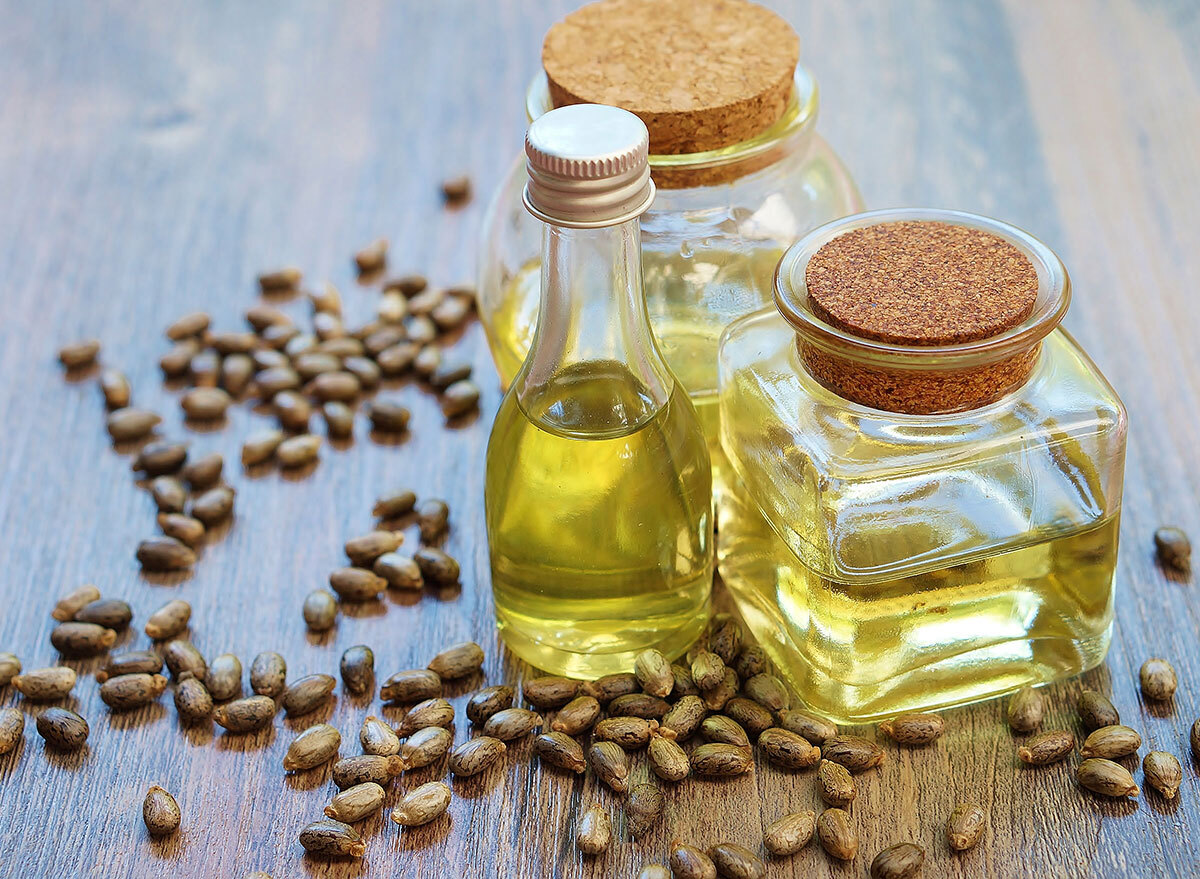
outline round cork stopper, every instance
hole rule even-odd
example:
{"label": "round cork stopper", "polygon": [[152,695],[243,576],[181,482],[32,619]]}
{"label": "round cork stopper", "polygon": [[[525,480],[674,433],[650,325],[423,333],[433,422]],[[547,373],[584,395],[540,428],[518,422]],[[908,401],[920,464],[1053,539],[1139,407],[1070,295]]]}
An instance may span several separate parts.
{"label": "round cork stopper", "polygon": [[935,221],[904,221],[882,223],[853,230],[828,241],[810,260],[804,274],[811,307],[820,319],[856,336],[899,345],[931,346],[963,343],[989,338],[1021,324],[1032,313],[1039,287],[1038,273],[1029,259],[1011,243],[985,230]]}
{"label": "round cork stopper", "polygon": [[799,55],[799,40],[789,24],[773,12],[745,0],[599,0],[565,17],[549,29],[543,45],[542,59],[554,107],[578,103],[602,103],[624,108],[638,115],[649,129],[651,154],[679,154],[711,150],[746,140],[769,128],[785,111]]}

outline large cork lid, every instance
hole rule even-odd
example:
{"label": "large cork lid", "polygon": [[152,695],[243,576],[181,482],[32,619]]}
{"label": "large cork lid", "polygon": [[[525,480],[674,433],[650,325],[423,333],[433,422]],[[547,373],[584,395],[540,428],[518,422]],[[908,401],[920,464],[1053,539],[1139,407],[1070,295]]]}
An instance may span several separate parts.
{"label": "large cork lid", "polygon": [[734,144],[759,134],[778,121],[786,108],[799,55],[799,40],[789,24],[773,12],[745,0],[599,0],[572,13],[551,28],[544,41],[542,58],[554,106],[596,102],[621,107],[638,115],[649,129],[651,153],[674,154],[701,152]]}

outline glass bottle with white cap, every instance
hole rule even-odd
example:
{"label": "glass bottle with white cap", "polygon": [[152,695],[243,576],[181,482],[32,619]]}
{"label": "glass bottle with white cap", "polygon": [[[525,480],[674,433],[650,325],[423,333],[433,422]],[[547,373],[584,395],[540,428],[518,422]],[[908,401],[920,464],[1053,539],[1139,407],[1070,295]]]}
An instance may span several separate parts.
{"label": "glass bottle with white cap", "polygon": [[525,141],[529,179],[523,198],[528,211],[544,224],[539,318],[531,349],[500,406],[488,445],[485,505],[497,622],[508,647],[532,664],[557,674],[593,676],[630,669],[635,653],[652,646],[678,656],[706,625],[712,575],[711,466],[702,430],[689,396],[668,368],[651,331],[644,294],[638,219],[655,197],[647,163],[648,129],[635,115],[614,107],[584,104],[552,110],[531,124]]}

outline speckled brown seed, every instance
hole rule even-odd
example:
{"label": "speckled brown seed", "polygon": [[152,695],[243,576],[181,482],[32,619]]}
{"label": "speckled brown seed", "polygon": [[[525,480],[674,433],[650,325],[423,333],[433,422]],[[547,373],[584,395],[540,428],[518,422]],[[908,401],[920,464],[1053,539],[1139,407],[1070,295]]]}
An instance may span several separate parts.
{"label": "speckled brown seed", "polygon": [[352,565],[360,567],[369,567],[383,554],[393,552],[403,543],[404,537],[403,532],[395,531],[376,530],[349,540],[344,543],[344,550]]}
{"label": "speckled brown seed", "polygon": [[1111,797],[1137,797],[1140,791],[1129,771],[1119,764],[1103,758],[1090,758],[1082,761],[1076,771],[1077,782],[1083,787],[1098,794]]}
{"label": "speckled brown seed", "polygon": [[744,682],[743,689],[746,696],[771,711],[776,712],[787,708],[790,703],[790,697],[783,683],[778,678],[766,673],[753,676]]}
{"label": "speckled brown seed", "polygon": [[150,787],[143,801],[142,812],[144,823],[151,836],[158,837],[172,834],[179,828],[181,821],[181,811],[173,795],[158,785]]}
{"label": "speckled brown seed", "polygon": [[455,715],[455,709],[445,698],[435,697],[418,703],[412,706],[401,720],[396,729],[397,734],[402,737],[409,736],[415,731],[429,727],[449,727],[453,722]]}
{"label": "speckled brown seed", "polygon": [[723,709],[725,714],[744,728],[752,740],[757,738],[761,733],[774,725],[774,716],[765,706],[753,700],[738,696],[728,700]]}
{"label": "speckled brown seed", "polygon": [[52,646],[65,657],[84,657],[96,655],[112,646],[116,639],[116,632],[111,629],[92,623],[70,621],[58,625],[51,632],[50,639]]}
{"label": "speckled brown seed", "polygon": [[1127,726],[1113,725],[1095,730],[1087,736],[1081,748],[1081,756],[1085,758],[1098,757],[1109,759],[1121,758],[1135,752],[1141,745],[1141,736],[1137,731]]}
{"label": "speckled brown seed", "polygon": [[180,540],[167,536],[148,538],[140,542],[136,551],[136,557],[143,569],[152,572],[170,572],[188,568],[195,564],[196,558],[194,551]]}
{"label": "speckled brown seed", "polygon": [[401,749],[400,739],[389,725],[374,715],[370,715],[365,718],[359,732],[359,740],[364,754],[383,756],[391,756],[400,753]]}
{"label": "speckled brown seed", "polygon": [[321,723],[312,726],[300,733],[291,743],[283,759],[283,767],[285,771],[308,770],[324,764],[336,757],[341,743],[341,734],[336,728],[328,724]]}
{"label": "speckled brown seed", "polygon": [[152,432],[162,421],[161,417],[152,411],[130,407],[116,409],[108,415],[106,421],[106,426],[111,438],[115,442],[130,442],[144,438]]}
{"label": "speckled brown seed", "polygon": [[177,341],[199,335],[210,327],[210,316],[206,313],[198,311],[186,314],[175,321],[168,326],[165,333],[168,340]]}
{"label": "speckled brown seed", "polygon": [[413,554],[412,558],[425,580],[435,584],[451,585],[458,582],[460,575],[460,565],[455,559],[440,549],[429,547],[421,547]]}
{"label": "speckled brown seed", "polygon": [[204,524],[193,517],[177,513],[158,513],[156,520],[165,536],[173,538],[191,547],[196,547],[202,542],[206,531]]}
{"label": "speckled brown seed", "polygon": [[757,744],[772,764],[785,769],[807,768],[817,765],[821,758],[821,750],[799,735],[778,727],[773,727],[763,731],[758,737]]}
{"label": "speckled brown seed", "polygon": [[645,837],[660,823],[666,808],[666,800],[661,790],[655,784],[638,784],[630,790],[625,804],[626,824],[633,838],[639,840]]}
{"label": "speckled brown seed", "polygon": [[635,750],[646,746],[652,736],[659,728],[657,721],[633,717],[608,717],[595,724],[592,732],[595,740],[615,742],[626,750]]}
{"label": "speckled brown seed", "polygon": [[176,684],[174,701],[178,715],[183,722],[188,724],[204,722],[212,716],[214,709],[213,699],[201,681],[192,676]]}
{"label": "speckled brown seed", "polygon": [[132,469],[136,472],[142,472],[148,477],[153,477],[173,473],[179,470],[185,462],[187,457],[187,448],[185,444],[166,441],[151,442],[142,448],[137,455],[132,465]]}
{"label": "speckled brown seed", "polygon": [[401,517],[412,511],[417,501],[415,493],[410,490],[400,490],[378,498],[373,506],[372,515],[381,519],[389,519]]}
{"label": "speckled brown seed", "polygon": [[558,731],[571,735],[580,735],[593,727],[601,712],[601,707],[599,701],[591,696],[581,694],[559,710],[550,726],[552,730]]}
{"label": "speckled brown seed", "polygon": [[577,846],[582,853],[590,855],[597,855],[603,852],[609,847],[612,837],[612,825],[610,817],[601,804],[595,803],[585,811],[578,823],[576,837]]}
{"label": "speckled brown seed", "polygon": [[336,681],[332,676],[325,674],[311,674],[297,680],[285,688],[279,703],[288,716],[300,716],[316,710],[326,704],[336,685]]}
{"label": "speckled brown seed", "polygon": [[42,712],[36,720],[36,728],[49,747],[64,751],[74,751],[83,747],[89,735],[89,727],[87,721],[78,714],[70,710],[57,707],[51,707]]}
{"label": "speckled brown seed", "polygon": [[871,879],[911,879],[919,874],[925,859],[924,849],[912,843],[897,843],[879,852],[873,860],[870,869]]}
{"label": "speckled brown seed", "polygon": [[239,697],[242,693],[242,665],[238,657],[232,654],[227,653],[216,656],[209,664],[205,680],[206,687],[215,701],[223,701]]}
{"label": "speckled brown seed", "polygon": [[674,684],[674,677],[670,663],[662,653],[655,649],[648,649],[640,652],[635,659],[634,668],[634,673],[644,692],[662,698],[670,694]]}
{"label": "speckled brown seed", "polygon": [[724,715],[710,715],[702,721],[700,729],[702,735],[707,741],[734,745],[748,750],[750,746],[750,740],[745,730],[735,721]]}
{"label": "speckled brown seed", "polygon": [[176,599],[170,601],[154,612],[148,619],[145,626],[145,634],[153,640],[160,641],[170,639],[182,633],[187,627],[190,620],[192,610],[190,604],[182,600]]}
{"label": "speckled brown seed", "polygon": [[395,673],[383,682],[379,697],[385,702],[415,703],[442,695],[442,680],[436,673],[427,669],[412,669]]}
{"label": "speckled brown seed", "polygon": [[133,616],[132,608],[125,600],[111,598],[101,598],[86,605],[75,613],[74,620],[78,622],[92,623],[110,629],[120,631],[127,627],[131,621]]}
{"label": "speckled brown seed", "polygon": [[413,558],[399,553],[394,552],[385,554],[376,559],[373,565],[373,572],[384,579],[389,587],[398,589],[419,590],[424,587],[424,579],[419,566]]}
{"label": "speckled brown seed", "polygon": [[1174,668],[1167,660],[1159,658],[1153,658],[1146,661],[1139,670],[1139,677],[1141,690],[1146,699],[1157,701],[1167,701],[1173,697],[1177,688],[1177,676]]}
{"label": "speckled brown seed", "polygon": [[587,766],[582,747],[578,741],[561,731],[553,731],[535,736],[532,751],[542,762],[577,774],[585,772]]}
{"label": "speckled brown seed", "polygon": [[418,503],[415,508],[421,539],[427,542],[437,539],[448,529],[449,509],[447,503],[441,499],[431,498]]}
{"label": "speckled brown seed", "polygon": [[71,668],[64,666],[55,666],[33,670],[14,676],[11,682],[28,701],[51,701],[63,698],[70,694],[76,682],[76,672]]}
{"label": "speckled brown seed", "polygon": [[986,814],[980,806],[970,803],[963,803],[956,806],[947,820],[945,830],[948,845],[954,851],[966,851],[978,844],[986,825]]}
{"label": "speckled brown seed", "polygon": [[724,677],[725,667],[723,660],[716,654],[709,651],[700,651],[692,661],[690,670],[692,679],[700,689],[710,689],[720,684]]}
{"label": "speckled brown seed", "polygon": [[252,467],[270,460],[275,454],[280,445],[285,440],[285,434],[281,430],[270,428],[254,432],[243,443],[240,456],[243,467]]}
{"label": "speckled brown seed", "polygon": [[0,687],[7,686],[16,675],[20,673],[22,666],[20,660],[15,654],[4,652],[0,654]]}
{"label": "speckled brown seed", "polygon": [[212,718],[220,725],[230,732],[237,733],[252,732],[269,725],[273,719],[276,711],[276,704],[270,697],[256,695],[232,701],[216,708]]}
{"label": "speckled brown seed", "polygon": [[1154,541],[1158,559],[1165,566],[1181,572],[1187,572],[1190,568],[1191,547],[1190,542],[1185,532],[1176,527],[1165,526],[1157,529],[1154,534]]}
{"label": "speckled brown seed", "polygon": [[343,823],[353,823],[376,814],[382,807],[386,796],[383,788],[376,782],[364,782],[339,792],[334,795],[330,804],[324,808],[324,813],[330,818]]}
{"label": "speckled brown seed", "polygon": [[205,491],[193,498],[190,507],[190,514],[210,528],[228,519],[233,511],[235,498],[235,493],[233,489],[226,486],[219,486]]}
{"label": "speckled brown seed", "polygon": [[1044,700],[1042,694],[1032,687],[1027,686],[1018,691],[1010,698],[1007,708],[1007,720],[1012,730],[1022,733],[1028,733],[1036,730],[1040,727],[1044,714]]}
{"label": "speckled brown seed", "polygon": [[152,480],[150,487],[151,495],[160,513],[177,514],[183,513],[187,499],[187,491],[182,481],[174,476],[160,476]]}
{"label": "speckled brown seed", "polygon": [[815,832],[816,814],[813,810],[805,810],[782,816],[767,826],[763,834],[764,845],[771,854],[778,856],[790,856],[801,850],[812,838]]}
{"label": "speckled brown seed", "polygon": [[20,710],[10,707],[0,708],[0,755],[6,754],[14,750],[22,740],[24,733],[24,716]]}
{"label": "speckled brown seed", "polygon": [[363,645],[353,645],[344,652],[340,660],[339,668],[345,690],[354,695],[362,695],[373,690],[374,678],[374,654],[370,647]]}
{"label": "speckled brown seed", "polygon": [[429,726],[413,732],[401,745],[400,754],[407,769],[415,769],[430,765],[444,757],[449,751],[453,743],[453,734],[447,729],[436,726]]}
{"label": "speckled brown seed", "polygon": [[384,433],[401,433],[407,430],[411,415],[408,409],[394,401],[375,399],[369,403],[367,413],[374,429]]}
{"label": "speckled brown seed", "polygon": [[543,710],[555,709],[563,706],[576,696],[579,689],[579,682],[564,677],[550,676],[535,677],[522,680],[522,696],[534,707]]}
{"label": "speckled brown seed", "polygon": [[611,716],[626,716],[660,720],[672,709],[671,704],[665,700],[645,693],[635,693],[618,697],[612,700],[607,707],[607,713]]}
{"label": "speckled brown seed", "polygon": [[452,646],[435,655],[427,667],[444,680],[455,680],[470,676],[481,669],[485,657],[483,649],[474,642],[463,642]]}
{"label": "speckled brown seed", "polygon": [[717,870],[718,874],[726,879],[761,879],[766,873],[766,865],[756,854],[741,845],[725,842],[713,846],[707,851]]}
{"label": "speckled brown seed", "polygon": [[717,875],[716,866],[708,855],[698,848],[675,840],[671,844],[669,863],[675,879],[716,879]]}
{"label": "speckled brown seed", "polygon": [[101,598],[101,594],[97,587],[92,584],[84,584],[59,599],[51,613],[52,618],[61,622],[71,620],[79,609],[91,602]]}
{"label": "speckled brown seed", "polygon": [[286,662],[280,654],[268,651],[258,654],[251,665],[250,674],[251,688],[255,694],[268,696],[272,698],[278,697],[285,690],[287,666]]}
{"label": "speckled brown seed", "polygon": [[195,677],[204,681],[207,675],[207,664],[203,656],[189,640],[177,639],[169,643],[164,652],[164,660],[173,678],[177,680],[181,680],[187,677]]}
{"label": "speckled brown seed", "polygon": [[1183,777],[1182,768],[1178,759],[1172,754],[1161,751],[1151,751],[1143,759],[1143,772],[1146,783],[1152,788],[1160,793],[1165,799],[1174,799],[1177,793]]}
{"label": "speckled brown seed", "polygon": [[1084,690],[1080,695],[1077,705],[1079,716],[1084,728],[1090,732],[1101,727],[1115,725],[1120,723],[1120,717],[1119,713],[1110,700],[1098,692],[1090,690]]}
{"label": "speckled brown seed", "polygon": [[694,695],[688,695],[680,698],[661,719],[660,724],[662,728],[671,730],[680,742],[689,738],[698,730],[707,713],[707,709],[700,698]]}
{"label": "speckled brown seed", "polygon": [[914,713],[899,716],[880,724],[880,731],[899,744],[913,746],[926,745],[938,739],[944,731],[944,721],[940,715],[924,713]]}
{"label": "speckled brown seed", "polygon": [[701,695],[706,707],[711,711],[720,711],[724,709],[728,702],[736,696],[739,686],[737,675],[732,669],[727,667],[723,681],[716,687],[701,691]]}
{"label": "speckled brown seed", "polygon": [[468,777],[482,773],[497,762],[504,754],[506,750],[505,743],[493,737],[487,736],[480,736],[468,740],[451,751],[449,759],[449,769],[455,776]]}
{"label": "speckled brown seed", "polygon": [[347,856],[361,858],[365,853],[365,844],[358,832],[348,825],[334,820],[322,820],[311,823],[301,830],[299,840],[306,851],[313,854],[329,856]]}
{"label": "speckled brown seed", "polygon": [[336,599],[328,590],[316,589],[307,595],[302,606],[303,617],[309,629],[317,632],[326,631],[335,625],[338,614],[338,607]]}
{"label": "speckled brown seed", "polygon": [[426,824],[445,814],[451,801],[451,790],[444,782],[435,781],[421,785],[405,794],[391,814],[391,820],[402,826],[418,826]]}
{"label": "speckled brown seed", "polygon": [[596,698],[603,706],[618,697],[637,692],[639,688],[636,677],[631,673],[617,673],[604,676],[594,681],[584,682],[580,688],[581,693]]}
{"label": "speckled brown seed", "polygon": [[819,795],[825,803],[832,806],[841,807],[847,806],[855,799],[857,791],[850,771],[843,766],[826,759],[822,759],[819,764],[816,784]]}
{"label": "speckled brown seed", "polygon": [[541,716],[535,712],[524,708],[515,707],[501,710],[492,715],[485,723],[482,731],[484,735],[491,736],[506,742],[526,736],[542,726],[543,720]]}
{"label": "speckled brown seed", "polygon": [[370,570],[354,567],[344,567],[333,570],[328,578],[332,589],[343,601],[367,601],[376,599],[387,587],[387,582]]}
{"label": "speckled brown seed", "polygon": [[691,767],[688,755],[676,741],[666,737],[656,735],[651,738],[648,747],[648,757],[651,769],[659,778],[669,782],[678,782],[690,775]]}
{"label": "speckled brown seed", "polygon": [[322,437],[309,434],[302,434],[284,440],[276,450],[276,457],[280,465],[285,468],[297,468],[311,463],[317,460],[322,442]]}
{"label": "speckled brown seed", "polygon": [[628,790],[629,760],[624,750],[616,742],[604,741],[594,741],[588,749],[588,761],[597,778],[614,792],[623,793]]}
{"label": "speckled brown seed", "polygon": [[58,357],[62,365],[69,370],[82,368],[90,366],[95,362],[100,350],[100,341],[93,339],[70,343],[59,350]]}
{"label": "speckled brown seed", "polygon": [[483,689],[472,695],[468,701],[465,710],[467,718],[476,725],[482,725],[490,716],[498,711],[512,706],[515,693],[512,687],[504,686],[492,686]]}
{"label": "speckled brown seed", "polygon": [[214,487],[220,480],[223,469],[223,457],[218,453],[213,452],[189,463],[182,468],[181,475],[194,491],[202,491]]}
{"label": "speckled brown seed", "polygon": [[108,679],[100,686],[100,697],[111,710],[129,710],[141,707],[157,699],[166,690],[167,680],[162,674],[134,673],[122,675]]}
{"label": "speckled brown seed", "polygon": [[383,756],[375,755],[361,755],[339,759],[333,765],[331,775],[333,781],[338,788],[343,790],[367,782],[373,782],[385,787],[391,778],[401,773],[405,767],[403,758],[398,755]]}
{"label": "speckled brown seed", "polygon": [[817,835],[823,849],[832,857],[842,860],[852,860],[857,853],[859,841],[849,813],[839,808],[830,808],[821,813],[817,820]]}
{"label": "speckled brown seed", "polygon": [[722,777],[731,777],[751,771],[753,767],[753,760],[749,750],[738,746],[722,743],[706,743],[695,748],[690,755],[693,772],[699,776]]}
{"label": "speckled brown seed", "polygon": [[1046,765],[1060,761],[1072,753],[1075,745],[1075,735],[1069,731],[1063,730],[1054,730],[1035,735],[1018,748],[1017,756],[1022,762],[1032,765]]}
{"label": "speckled brown seed", "polygon": [[214,420],[223,417],[232,401],[229,394],[224,390],[218,387],[196,387],[184,394],[181,400],[181,406],[188,418],[198,420]]}
{"label": "speckled brown seed", "polygon": [[885,752],[875,743],[862,737],[847,735],[840,735],[827,740],[822,747],[822,754],[826,759],[844,766],[851,772],[861,772],[879,765],[885,761]]}

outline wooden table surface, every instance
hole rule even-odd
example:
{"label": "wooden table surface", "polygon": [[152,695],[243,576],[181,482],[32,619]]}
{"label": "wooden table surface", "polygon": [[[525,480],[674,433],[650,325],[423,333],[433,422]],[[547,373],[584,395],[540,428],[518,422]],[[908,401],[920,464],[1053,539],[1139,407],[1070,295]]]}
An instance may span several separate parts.
{"label": "wooden table surface", "polygon": [[[523,89],[537,67],[540,36],[568,4],[519,2],[0,3],[0,649],[18,653],[28,669],[59,661],[49,644],[50,608],[60,592],[89,581],[136,609],[120,648],[144,648],[146,615],[171,597],[194,606],[191,635],[206,655],[236,652],[246,665],[260,649],[283,653],[293,676],[335,671],[344,648],[369,643],[380,675],[424,664],[441,645],[476,638],[487,649],[486,682],[516,681],[522,673],[494,635],[481,505],[484,455],[489,423],[501,396],[478,323],[456,344],[485,387],[481,416],[445,429],[434,400],[413,383],[386,388],[414,411],[412,432],[401,443],[377,444],[360,419],[353,444],[326,449],[312,474],[289,478],[271,468],[249,477],[236,462],[241,438],[268,421],[236,406],[223,430],[193,432],[181,423],[177,390],[164,389],[157,364],[167,323],[188,309],[212,313],[217,327],[237,330],[259,270],[290,262],[342,286],[351,318],[366,319],[377,293],[354,284],[349,255],[380,235],[391,238],[393,272],[413,269],[443,284],[473,280],[479,222],[490,190],[516,154],[524,126]],[[1149,537],[1158,524],[1175,523],[1200,537],[1200,15],[1188,0],[771,3],[795,25],[823,92],[821,131],[852,167],[869,206],[936,205],[990,213],[1032,231],[1064,257],[1075,281],[1068,323],[1130,407],[1130,437],[1114,644],[1106,664],[1083,679],[1052,686],[1050,724],[1072,726],[1074,697],[1084,684],[1109,692],[1126,720],[1141,729],[1147,746],[1185,755],[1190,723],[1200,714],[1200,602],[1194,581],[1163,575]],[[668,790],[668,817],[645,843],[620,842],[601,861],[584,861],[573,849],[576,816],[595,799],[614,802],[591,778],[539,771],[526,743],[512,748],[504,770],[455,784],[450,818],[404,833],[382,816],[364,823],[368,855],[360,863],[306,858],[297,842],[299,829],[319,817],[333,787],[326,769],[286,777],[279,762],[293,734],[315,720],[284,720],[256,736],[227,736],[218,727],[180,728],[169,694],[144,710],[109,714],[91,676],[100,661],[71,662],[82,673],[72,703],[92,723],[87,750],[69,757],[48,753],[32,727],[37,709],[0,689],[0,701],[29,713],[24,745],[0,760],[0,876],[634,877],[643,862],[663,859],[672,836],[708,845],[724,838],[759,848],[762,825],[784,809],[816,806],[811,773],[788,775],[763,765],[731,783],[692,781]],[[862,778],[854,812],[863,852],[851,865],[832,864],[814,844],[791,860],[772,862],[770,877],[863,876],[874,852],[895,841],[916,840],[929,849],[926,877],[1195,875],[1200,869],[1197,765],[1185,758],[1185,782],[1176,803],[1146,793],[1136,802],[1080,794],[1067,763],[1039,770],[1020,769],[999,702],[947,712],[948,732],[933,748],[892,753],[883,769]],[[145,578],[134,561],[134,546],[155,531],[152,503],[108,441],[94,376],[67,382],[54,359],[59,344],[95,335],[104,341],[103,361],[130,374],[136,402],[164,413],[163,433],[226,454],[228,480],[238,489],[237,518],[205,549],[191,576]],[[461,594],[394,598],[344,614],[331,633],[308,635],[298,609],[305,594],[341,563],[341,542],[371,526],[372,499],[390,487],[411,487],[452,504],[452,532],[446,545],[465,564]],[[990,830],[978,850],[952,858],[941,839],[941,823],[958,799],[976,799],[990,812]],[[139,810],[148,783],[176,792],[184,814],[182,831],[160,843],[147,839]],[[1170,658],[1182,680],[1169,708],[1152,709],[1139,701],[1136,673],[1150,656]],[[339,726],[355,752],[358,725],[380,704],[342,695],[319,717]],[[438,181],[468,172],[478,196],[464,210],[440,204]],[[439,776],[436,769],[399,779],[397,790]]]}

